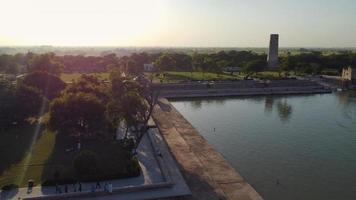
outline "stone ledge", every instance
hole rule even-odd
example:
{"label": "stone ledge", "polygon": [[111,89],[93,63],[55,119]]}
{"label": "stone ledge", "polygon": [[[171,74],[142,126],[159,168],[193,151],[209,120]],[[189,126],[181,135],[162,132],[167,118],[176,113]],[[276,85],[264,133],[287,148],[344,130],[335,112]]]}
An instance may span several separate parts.
{"label": "stone ledge", "polygon": [[192,196],[183,198],[188,200],[223,199],[262,200],[262,198],[243,178],[240,174],[234,170],[221,154],[216,151],[199,133],[170,103],[167,99],[161,98],[154,110],[153,117],[159,130],[166,141],[172,154],[176,160],[185,179],[192,192]]}

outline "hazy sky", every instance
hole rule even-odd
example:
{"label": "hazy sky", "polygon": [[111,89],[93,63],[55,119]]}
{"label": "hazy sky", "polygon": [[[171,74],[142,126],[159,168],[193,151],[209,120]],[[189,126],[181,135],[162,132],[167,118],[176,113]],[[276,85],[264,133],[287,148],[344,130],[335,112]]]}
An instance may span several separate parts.
{"label": "hazy sky", "polygon": [[0,46],[13,45],[47,45],[74,46],[78,45],[125,46],[174,46],[237,47],[267,47],[270,33],[280,33],[280,46],[291,47],[356,47],[356,0],[0,0]]}

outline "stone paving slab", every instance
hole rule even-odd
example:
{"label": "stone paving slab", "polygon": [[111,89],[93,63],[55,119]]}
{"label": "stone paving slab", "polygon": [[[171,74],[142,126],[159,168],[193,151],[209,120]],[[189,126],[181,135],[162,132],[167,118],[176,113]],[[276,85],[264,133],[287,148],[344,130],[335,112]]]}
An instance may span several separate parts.
{"label": "stone paving slab", "polygon": [[215,150],[199,133],[170,103],[167,99],[161,98],[154,110],[153,117],[157,126],[167,143],[171,152],[177,161],[185,179],[192,192],[192,196],[183,198],[185,200],[225,199],[258,200],[262,200],[262,198],[243,178],[239,173],[235,171],[222,155]]}

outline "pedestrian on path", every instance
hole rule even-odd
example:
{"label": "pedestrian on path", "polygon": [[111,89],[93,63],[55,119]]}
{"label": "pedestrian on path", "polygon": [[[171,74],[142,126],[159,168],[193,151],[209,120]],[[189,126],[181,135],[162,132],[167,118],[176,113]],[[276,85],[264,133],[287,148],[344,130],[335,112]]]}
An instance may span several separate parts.
{"label": "pedestrian on path", "polygon": [[55,187],[56,193],[55,191],[56,194],[59,193],[59,188],[57,182]]}
{"label": "pedestrian on path", "polygon": [[97,181],[95,188],[96,189],[101,189],[101,186],[99,181]]}
{"label": "pedestrian on path", "polygon": [[83,191],[82,190],[82,186],[80,182],[79,183],[79,192]]}
{"label": "pedestrian on path", "polygon": [[69,186],[65,185],[64,190],[65,193],[68,193],[68,187]]}
{"label": "pedestrian on path", "polygon": [[107,182],[105,182],[104,187],[104,191],[107,192],[108,192],[108,186]]}
{"label": "pedestrian on path", "polygon": [[112,193],[113,189],[113,187],[112,183],[109,183],[109,193]]}

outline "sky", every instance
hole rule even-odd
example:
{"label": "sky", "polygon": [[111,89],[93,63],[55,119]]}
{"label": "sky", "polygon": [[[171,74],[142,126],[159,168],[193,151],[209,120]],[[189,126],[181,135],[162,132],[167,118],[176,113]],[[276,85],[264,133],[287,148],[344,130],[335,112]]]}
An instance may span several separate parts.
{"label": "sky", "polygon": [[52,45],[57,46],[140,46],[193,47],[267,47],[269,42],[269,34],[274,33],[280,34],[280,46],[289,47],[356,47],[356,0],[350,0],[0,0],[0,46]]}

